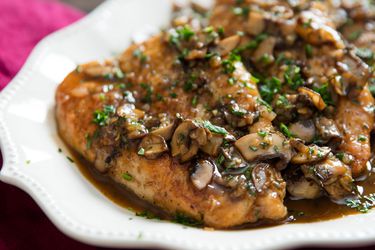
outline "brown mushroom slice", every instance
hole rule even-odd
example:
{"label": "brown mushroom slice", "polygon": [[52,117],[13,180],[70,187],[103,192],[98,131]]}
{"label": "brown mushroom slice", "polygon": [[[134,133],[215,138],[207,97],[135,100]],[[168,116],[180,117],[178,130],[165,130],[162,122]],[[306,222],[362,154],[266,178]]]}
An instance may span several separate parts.
{"label": "brown mushroom slice", "polygon": [[255,62],[259,62],[266,58],[267,56],[267,63],[273,62],[275,58],[274,59],[273,52],[274,48],[276,44],[276,38],[274,37],[268,37],[260,43],[257,49],[254,53],[253,57]]}
{"label": "brown mushroom slice", "polygon": [[247,29],[246,27],[247,32],[251,35],[257,35],[263,32],[266,27],[266,21],[264,16],[262,13],[254,11],[251,11],[249,14],[247,24]]}
{"label": "brown mushroom slice", "polygon": [[206,160],[202,160],[198,161],[193,172],[190,177],[193,184],[198,190],[202,190],[203,189],[211,182],[213,175],[214,171],[214,167],[212,163]]}
{"label": "brown mushroom slice", "polygon": [[127,131],[127,137],[130,139],[138,139],[143,137],[148,134],[148,130],[147,129],[144,125],[140,123],[136,120],[128,120],[125,125],[125,127]]}
{"label": "brown mushroom slice", "polygon": [[330,143],[330,145],[339,145],[343,139],[341,134],[334,120],[326,118],[327,117],[319,117],[315,119],[315,124],[317,135],[319,139],[319,142],[324,143]]}
{"label": "brown mushroom slice", "polygon": [[163,137],[157,135],[151,134],[147,134],[142,140],[139,146],[140,149],[143,149],[143,155],[148,159],[155,159],[165,152],[168,151],[168,147]]}
{"label": "brown mushroom slice", "polygon": [[281,176],[280,172],[278,171],[273,167],[269,164],[265,163],[258,163],[253,169],[251,172],[251,178],[256,191],[261,194],[265,194],[264,193],[269,191],[270,187],[274,186],[277,189],[281,187],[282,186],[278,184],[284,183],[284,181]]}
{"label": "brown mushroom slice", "polygon": [[141,119],[144,117],[145,113],[144,111],[137,109],[136,109],[134,104],[126,103],[118,107],[116,111],[117,115],[123,118],[132,119]]}
{"label": "brown mushroom slice", "polygon": [[287,190],[291,196],[295,199],[316,199],[322,196],[322,189],[315,181],[306,179],[302,174],[298,179],[294,179],[293,181],[288,181],[287,179]]}
{"label": "brown mushroom slice", "polygon": [[193,130],[198,128],[197,124],[191,120],[185,120],[178,126],[174,133],[172,137],[171,146],[171,152],[173,157],[179,157],[181,162],[183,162],[187,161],[191,159],[197,154],[199,147],[198,143],[190,138],[190,132]]}
{"label": "brown mushroom slice", "polygon": [[293,136],[294,136],[303,140],[308,143],[312,141],[313,141],[314,137],[315,137],[316,131],[314,123],[312,120],[303,120],[292,124],[289,126],[289,130]]}
{"label": "brown mushroom slice", "polygon": [[223,137],[219,135],[213,134],[208,140],[206,144],[200,148],[202,151],[211,156],[217,156],[219,152],[221,146],[223,142]]}
{"label": "brown mushroom slice", "polygon": [[327,105],[326,104],[320,94],[311,89],[304,87],[299,87],[298,90],[299,93],[306,94],[317,109],[321,111],[325,109]]}
{"label": "brown mushroom slice", "polygon": [[225,56],[227,55],[234,49],[238,46],[241,40],[241,38],[239,35],[235,35],[224,39],[219,42],[217,47],[216,50],[221,56]]}
{"label": "brown mushroom slice", "polygon": [[354,191],[353,180],[351,172],[350,167],[346,165],[332,155],[331,155],[323,161],[312,165],[303,165],[301,168],[306,178],[314,180],[318,184],[327,192],[328,196],[335,200],[339,200],[352,195]]}
{"label": "brown mushroom slice", "polygon": [[316,11],[302,11],[298,19],[296,30],[299,36],[300,36],[306,41],[311,44],[316,45],[320,45],[329,43],[335,45],[339,49],[345,48],[345,44],[340,35],[336,30],[328,25],[329,20],[321,15],[323,14]]}
{"label": "brown mushroom slice", "polygon": [[291,162],[293,164],[299,164],[297,165],[303,164],[312,163],[320,161],[324,159],[328,156],[331,151],[332,150],[328,147],[320,147],[316,145],[312,145],[308,146],[305,145],[300,141],[296,139],[291,139],[290,143],[294,149],[295,148],[297,152],[297,154],[292,157]]}
{"label": "brown mushroom slice", "polygon": [[247,161],[262,160],[266,160],[271,159],[280,158],[280,161],[275,165],[279,169],[284,169],[290,160],[292,156],[292,151],[290,145],[288,141],[283,135],[278,132],[271,132],[265,137],[259,135],[258,133],[253,133],[242,137],[235,142],[235,147],[239,150],[242,155]]}
{"label": "brown mushroom slice", "polygon": [[189,135],[191,139],[196,141],[197,142],[199,146],[203,146],[207,144],[207,134],[205,128],[199,127],[191,131],[191,133]]}
{"label": "brown mushroom slice", "polygon": [[154,129],[156,130],[151,131],[151,135],[152,134],[158,135],[164,138],[164,140],[168,141],[169,140],[172,138],[173,130],[174,132],[175,124],[173,123],[171,123],[165,126],[162,126],[158,128]]}

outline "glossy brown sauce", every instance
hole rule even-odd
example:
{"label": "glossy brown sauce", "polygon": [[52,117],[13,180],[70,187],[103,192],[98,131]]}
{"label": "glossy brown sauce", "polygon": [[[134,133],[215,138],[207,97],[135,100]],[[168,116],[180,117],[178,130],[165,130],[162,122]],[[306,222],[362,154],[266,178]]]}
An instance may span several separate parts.
{"label": "glossy brown sauce", "polygon": [[[171,219],[170,217],[147,202],[140,199],[131,191],[114,182],[111,178],[98,172],[92,165],[81,156],[70,149],[70,153],[73,157],[76,165],[82,174],[104,195],[114,203],[122,207],[133,211],[136,213],[147,211],[159,218],[164,219]],[[346,206],[334,203],[327,198],[323,198],[312,200],[292,200],[287,197],[285,203],[289,212],[289,217],[283,222],[288,223],[300,223],[321,221],[334,219],[359,212]],[[375,175],[373,174],[368,177],[365,181],[358,182],[357,185],[362,186],[365,194],[375,193]],[[243,226],[234,229],[241,229],[256,228],[275,225],[275,223],[262,222]]]}

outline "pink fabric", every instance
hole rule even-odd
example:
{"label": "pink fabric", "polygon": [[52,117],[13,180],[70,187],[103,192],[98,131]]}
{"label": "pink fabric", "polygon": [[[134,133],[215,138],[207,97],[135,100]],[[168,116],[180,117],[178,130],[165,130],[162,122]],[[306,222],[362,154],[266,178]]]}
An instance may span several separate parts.
{"label": "pink fabric", "polygon": [[84,14],[72,8],[53,1],[27,0],[0,0],[0,91],[8,83],[21,67],[31,50],[39,40],[48,34],[79,19]]}

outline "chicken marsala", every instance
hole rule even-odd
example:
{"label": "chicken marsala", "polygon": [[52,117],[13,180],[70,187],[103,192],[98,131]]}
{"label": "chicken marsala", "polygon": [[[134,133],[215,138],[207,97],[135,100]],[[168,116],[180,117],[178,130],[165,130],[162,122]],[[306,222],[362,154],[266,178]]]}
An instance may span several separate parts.
{"label": "chicken marsala", "polygon": [[374,100],[371,93],[374,57],[371,30],[353,40],[348,38],[351,24],[368,30],[375,26],[373,4],[365,1],[354,8],[346,1],[295,1],[217,0],[210,12],[195,4],[190,11],[176,7],[176,12],[169,28],[142,43],[132,44],[121,56],[102,62],[92,62],[78,66],[59,86],[56,93],[56,115],[59,133],[66,143],[91,163],[100,172],[139,197],[172,216],[183,216],[213,228],[227,228],[261,221],[276,222],[285,221],[288,213],[284,201],[287,191],[291,197],[301,199],[314,199],[325,196],[338,203],[345,201],[358,202],[358,206],[373,206],[371,202],[361,203],[364,198],[355,183],[357,177],[366,178],[371,154],[371,136],[374,120]]}

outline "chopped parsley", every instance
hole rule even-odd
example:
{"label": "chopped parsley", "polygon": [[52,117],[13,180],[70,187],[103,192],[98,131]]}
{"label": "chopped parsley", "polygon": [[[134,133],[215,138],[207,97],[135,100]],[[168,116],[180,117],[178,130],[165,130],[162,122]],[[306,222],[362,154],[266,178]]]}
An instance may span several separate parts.
{"label": "chopped parsley", "polygon": [[296,90],[298,90],[296,89],[304,84],[304,81],[301,75],[301,69],[299,66],[295,65],[289,65],[284,75],[285,82],[289,85],[291,89]]}
{"label": "chopped parsley", "polygon": [[234,115],[240,117],[242,117],[246,115],[247,114],[247,110],[246,110],[242,108],[237,105],[232,105],[230,108],[230,112]]}
{"label": "chopped parsley", "polygon": [[258,149],[256,146],[249,146],[249,149],[252,151],[256,152]]}
{"label": "chopped parsley", "polygon": [[195,95],[192,99],[192,106],[195,107],[197,106],[198,98],[199,97]]}
{"label": "chopped parsley", "polygon": [[133,178],[134,177],[127,172],[122,175],[122,176],[124,180],[131,181]]}
{"label": "chopped parsley", "polygon": [[292,106],[289,101],[285,95],[279,95],[277,100],[276,102],[276,106],[280,107],[289,108]]}
{"label": "chopped parsley", "polygon": [[139,59],[140,59],[141,63],[145,63],[148,59],[148,58],[141,49],[136,49],[135,51],[134,49],[133,56],[135,57]]}
{"label": "chopped parsley", "polygon": [[247,50],[252,50],[257,48],[261,42],[265,40],[268,36],[268,34],[264,33],[262,33],[258,35],[252,40],[243,46],[240,47],[232,51],[235,53],[240,53]]}
{"label": "chopped parsley", "polygon": [[217,134],[226,135],[228,134],[227,130],[224,128],[214,125],[209,121],[203,121],[203,126],[208,129],[208,130]]}
{"label": "chopped parsley", "polygon": [[310,44],[306,44],[305,47],[305,51],[307,58],[311,58],[313,55],[313,48]]}
{"label": "chopped parsley", "polygon": [[344,152],[338,152],[336,155],[337,158],[341,161],[343,161],[344,157]]}
{"label": "chopped parsley", "polygon": [[180,43],[180,41],[189,41],[195,34],[195,33],[191,28],[190,26],[186,25],[184,27],[180,27],[175,30],[177,32],[173,34],[172,33],[169,39],[169,42],[174,45],[179,45]]}
{"label": "chopped parsley", "polygon": [[137,153],[139,155],[143,156],[145,153],[145,149],[141,147],[141,149],[140,147]]}
{"label": "chopped parsley", "polygon": [[67,156],[65,157],[72,163],[74,163],[74,161],[71,157]]}
{"label": "chopped parsley", "polygon": [[143,98],[142,101],[147,103],[151,103],[152,101],[152,95],[153,91],[151,86],[149,84],[145,83],[140,83],[140,86],[144,89],[146,90],[146,94]]}
{"label": "chopped parsley", "polygon": [[271,79],[267,79],[264,84],[260,86],[260,93],[262,97],[266,102],[271,103],[274,97],[274,95],[281,91],[281,81],[276,77],[272,77]]}
{"label": "chopped parsley", "polygon": [[350,41],[354,41],[358,39],[361,35],[362,34],[362,30],[359,30],[355,31],[349,34],[348,39]]}
{"label": "chopped parsley", "polygon": [[370,195],[361,196],[356,198],[350,199],[346,199],[345,201],[347,206],[356,210],[362,213],[367,213],[371,208],[375,206],[375,194],[368,194]]}
{"label": "chopped parsley", "polygon": [[189,217],[182,213],[178,212],[177,212],[174,219],[172,220],[173,222],[181,224],[186,226],[197,227],[201,226],[204,224],[200,221],[198,221]]}
{"label": "chopped parsley", "polygon": [[226,59],[222,61],[222,65],[224,69],[224,73],[228,74],[232,74],[235,70],[235,66],[234,64],[239,61],[241,61],[241,56],[237,54],[232,52],[229,56],[228,59]]}
{"label": "chopped parsley", "polygon": [[177,94],[173,92],[171,94],[170,92],[170,97],[173,98],[177,98]]}
{"label": "chopped parsley", "polygon": [[356,48],[355,52],[357,56],[363,59],[372,59],[374,57],[374,53],[371,49],[365,48]]}
{"label": "chopped parsley", "polygon": [[360,142],[364,142],[367,141],[367,137],[366,136],[361,134],[362,135],[359,135],[357,140]]}
{"label": "chopped parsley", "polygon": [[330,105],[334,105],[334,103],[330,92],[329,91],[329,87],[328,83],[325,83],[319,87],[313,87],[313,90],[318,93],[319,93],[322,98],[326,104]]}
{"label": "chopped parsley", "polygon": [[280,124],[280,129],[283,134],[289,138],[293,137],[292,136],[292,133],[290,132],[288,127],[283,123]]}
{"label": "chopped parsley", "polygon": [[247,6],[243,6],[245,7],[234,7],[232,10],[233,13],[238,16],[242,16],[247,17],[250,11],[250,8]]}
{"label": "chopped parsley", "polygon": [[261,137],[263,138],[267,136],[268,134],[268,132],[266,131],[258,131],[257,134]]}
{"label": "chopped parsley", "polygon": [[98,110],[96,110],[93,114],[94,117],[93,122],[100,126],[104,126],[108,124],[109,116],[115,113],[115,107],[112,105],[105,105],[102,111]]}
{"label": "chopped parsley", "polygon": [[145,210],[146,211],[138,212],[137,211],[136,216],[143,217],[149,219],[160,219],[160,218],[156,216],[156,215],[149,211]]}

